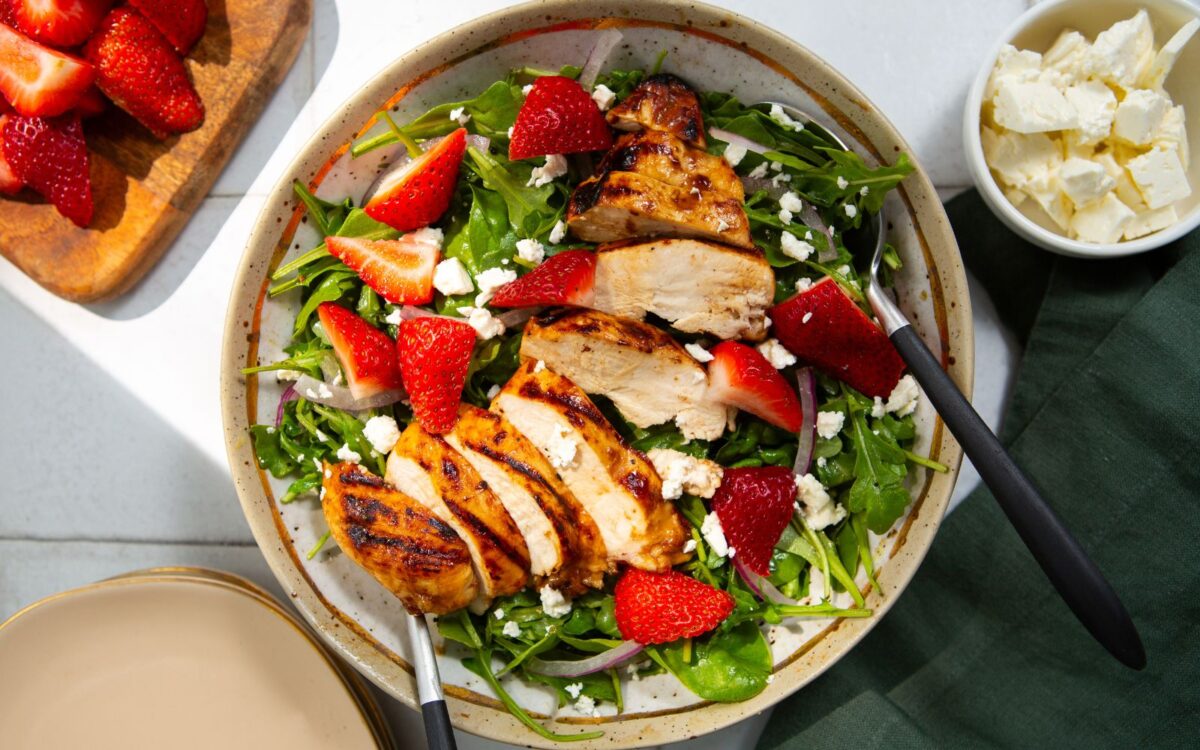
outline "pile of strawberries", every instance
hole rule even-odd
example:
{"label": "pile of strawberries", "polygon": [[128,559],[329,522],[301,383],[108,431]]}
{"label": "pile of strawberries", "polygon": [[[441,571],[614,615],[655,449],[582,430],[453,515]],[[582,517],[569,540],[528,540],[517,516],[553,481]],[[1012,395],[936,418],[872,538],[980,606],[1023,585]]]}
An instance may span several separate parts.
{"label": "pile of strawberries", "polygon": [[62,215],[83,228],[90,224],[94,209],[82,121],[104,111],[109,100],[134,117],[160,140],[198,128],[204,120],[204,108],[182,61],[203,34],[207,23],[206,0],[128,0],[128,4],[113,8],[114,0],[0,0],[0,193],[14,195],[27,186],[49,200]]}

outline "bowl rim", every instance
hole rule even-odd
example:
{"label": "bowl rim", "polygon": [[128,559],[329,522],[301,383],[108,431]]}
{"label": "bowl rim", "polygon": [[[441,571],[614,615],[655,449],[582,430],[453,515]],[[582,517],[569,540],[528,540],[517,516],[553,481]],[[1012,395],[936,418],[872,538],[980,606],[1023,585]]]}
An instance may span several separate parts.
{"label": "bowl rim", "polygon": [[[1035,4],[1010,23],[991,47],[973,81],[967,95],[963,118],[963,138],[968,170],[976,187],[989,207],[1006,226],[1039,247],[1063,256],[1101,259],[1126,257],[1158,249],[1184,236],[1200,225],[1200,205],[1165,229],[1131,241],[1105,244],[1090,243],[1070,238],[1045,228],[1028,217],[1008,200],[992,175],[983,152],[980,131],[980,118],[984,90],[1001,49],[1043,17],[1065,5],[1087,2],[1084,0],[1048,0]],[[1186,0],[1142,0],[1128,3],[1133,10],[1144,8],[1152,14],[1154,5],[1169,5],[1200,18],[1200,8]]]}
{"label": "bowl rim", "polygon": [[[805,88],[862,143],[881,157],[875,141],[914,154],[892,124],[834,68],[802,45],[755,21],[714,6],[677,0],[598,0],[583,7],[570,0],[537,0],[486,14],[435,37],[395,59],[341,104],[299,151],[268,196],[251,233],[231,290],[222,351],[221,391],[227,453],[241,504],[260,548],[277,579],[291,594],[293,602],[322,638],[384,690],[411,707],[417,707],[411,666],[353,623],[340,621],[297,561],[280,522],[265,476],[255,465],[246,432],[257,395],[257,378],[242,378],[240,368],[254,350],[258,327],[247,333],[251,321],[259,321],[270,267],[287,252],[292,233],[286,229],[280,239],[281,206],[298,223],[291,192],[293,178],[318,179],[346,148],[345,131],[355,137],[375,121],[354,112],[394,104],[416,81],[481,52],[534,34],[573,29],[599,29],[618,22],[633,26],[653,26],[703,36],[755,57]],[[901,537],[880,576],[884,593],[872,592],[876,617],[837,622],[775,667],[777,676],[793,670],[791,679],[776,680],[756,697],[734,705],[702,702],[684,708],[597,719],[567,718],[551,721],[556,729],[584,729],[602,723],[607,736],[579,747],[642,747],[685,739],[721,729],[768,708],[810,682],[850,650],[881,620],[911,579],[929,547],[952,493],[963,452],[940,420],[934,416],[931,454],[951,468],[948,473],[927,476],[905,523],[891,532]],[[937,313],[937,331],[943,363],[968,398],[973,386],[974,350],[970,301],[962,262],[946,215],[927,174],[914,156],[915,171],[898,191],[914,224]],[[487,695],[469,700],[465,690],[447,685],[447,699],[455,726],[482,736],[528,746],[553,747],[507,714],[478,708],[503,708]],[[818,92],[774,59],[783,56],[816,69],[831,89]],[[456,48],[452,39],[478,38],[467,53],[443,60],[444,50]],[[875,134],[874,141],[843,113],[853,111]],[[495,27],[500,23],[522,22],[521,32],[499,33]]]}

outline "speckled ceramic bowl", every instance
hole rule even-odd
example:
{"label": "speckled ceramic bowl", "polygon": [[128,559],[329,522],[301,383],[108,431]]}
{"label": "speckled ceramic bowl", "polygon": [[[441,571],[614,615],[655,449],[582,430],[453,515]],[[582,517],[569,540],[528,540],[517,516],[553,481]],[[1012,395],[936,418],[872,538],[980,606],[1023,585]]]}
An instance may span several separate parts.
{"label": "speckled ceramic bowl", "polygon": [[[510,8],[465,25],[432,40],[395,61],[357,93],[318,131],[277,183],[254,230],[231,295],[224,345],[222,379],[224,422],[231,466],[247,519],[272,569],[312,625],[363,673],[411,707],[416,701],[401,604],[342,554],[323,554],[308,562],[303,554],[326,529],[318,504],[310,499],[279,505],[281,485],[256,468],[247,427],[272,420],[281,388],[272,378],[244,378],[238,371],[249,363],[278,359],[299,302],[293,298],[265,299],[268,275],[286,258],[318,244],[319,238],[301,218],[290,185],[300,179],[325,198],[361,197],[388,154],[376,152],[354,161],[346,153],[351,140],[376,127],[375,112],[389,106],[401,122],[435,104],[471,96],[519,65],[549,69],[580,63],[600,30],[617,27],[625,37],[607,64],[611,67],[649,67],[660,50],[669,50],[666,70],[681,74],[699,89],[730,91],[745,101],[784,100],[812,112],[872,162],[891,161],[908,148],[892,125],[846,80],[810,52],[785,37],[751,21],[710,6],[662,0],[595,0],[585,3],[550,0]],[[770,629],[776,676],[763,693],[741,704],[713,704],[698,699],[667,674],[626,685],[624,715],[578,716],[569,708],[556,712],[551,694],[513,681],[507,685],[518,700],[561,733],[601,727],[605,736],[581,746],[613,748],[658,745],[714,731],[769,707],[804,686],[853,647],[892,606],[925,555],[951,496],[961,452],[932,410],[924,402],[918,412],[919,450],[954,468],[947,474],[915,473],[912,511],[889,532],[875,541],[882,591],[870,591],[868,602],[876,616],[863,620],[794,622]],[[956,382],[969,394],[973,376],[973,346],[969,298],[960,259],[946,216],[928,177],[918,170],[889,199],[889,232],[905,263],[897,281],[900,303]],[[451,651],[440,661],[452,718],[458,728],[519,745],[553,747],[514,720]]]}

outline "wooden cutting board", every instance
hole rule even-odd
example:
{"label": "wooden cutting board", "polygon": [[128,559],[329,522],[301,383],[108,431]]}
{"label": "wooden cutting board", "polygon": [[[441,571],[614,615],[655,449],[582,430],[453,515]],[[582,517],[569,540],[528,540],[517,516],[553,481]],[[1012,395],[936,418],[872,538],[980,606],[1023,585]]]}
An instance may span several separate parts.
{"label": "wooden cutting board", "polygon": [[186,62],[207,111],[203,126],[199,130],[160,142],[136,121],[115,107],[84,124],[91,160],[91,176],[96,211],[91,227],[80,229],[27,189],[15,199],[0,198],[0,252],[42,286],[67,300],[90,302],[111,298],[129,289],[153,266],[188,221],[292,65],[308,32],[312,13],[311,0],[208,0],[209,16],[207,31]]}

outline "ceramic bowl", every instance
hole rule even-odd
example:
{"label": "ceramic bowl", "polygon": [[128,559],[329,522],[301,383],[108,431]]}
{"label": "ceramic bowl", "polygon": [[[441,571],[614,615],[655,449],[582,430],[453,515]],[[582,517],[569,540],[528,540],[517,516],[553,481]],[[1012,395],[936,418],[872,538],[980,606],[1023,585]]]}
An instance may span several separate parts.
{"label": "ceramic bowl", "polygon": [[[1088,243],[1066,237],[1033,201],[1026,201],[1019,209],[1009,201],[993,177],[984,157],[980,134],[980,117],[984,90],[1000,50],[1005,44],[1044,53],[1064,29],[1073,28],[1091,40],[1114,23],[1132,16],[1142,7],[1148,11],[1154,31],[1156,45],[1161,46],[1183,25],[1200,14],[1200,8],[1187,0],[1049,0],[1037,4],[1011,24],[989,52],[969,91],[964,112],[963,131],[967,161],[972,178],[986,203],[1002,222],[1023,238],[1047,250],[1067,256],[1090,258],[1116,258],[1145,252],[1168,244],[1200,225],[1200,160],[1192,159],[1187,172],[1194,193],[1177,207],[1180,215],[1176,223],[1156,233],[1130,241],[1111,244]],[[1187,123],[1190,150],[1193,154],[1200,145],[1195,119],[1200,110],[1200,86],[1195,85],[1196,76],[1200,74],[1200,40],[1193,38],[1178,60],[1165,86],[1175,103],[1184,107],[1190,118]]]}
{"label": "ceramic bowl", "polygon": [[[266,299],[267,280],[274,267],[321,241],[299,213],[290,184],[301,179],[323,198],[361,197],[387,155],[376,153],[351,161],[346,150],[352,139],[384,127],[374,116],[383,107],[403,122],[434,104],[469,97],[520,65],[552,69],[581,62],[602,29],[617,28],[625,37],[608,62],[609,68],[649,67],[661,49],[669,51],[665,70],[684,75],[697,88],[732,92],[745,101],[787,100],[815,114],[871,162],[890,161],[909,149],[894,128],[859,91],[811,52],[764,26],[715,7],[661,0],[598,0],[586,3],[552,0],[513,7],[464,25],[405,54],[352,96],[304,147],[273,190],[253,232],[233,288],[227,317],[222,370],[223,410],[230,463],[245,514],[272,569],[297,606],[324,637],[367,676],[404,703],[415,707],[415,690],[401,604],[344,555],[322,553],[309,562],[304,554],[327,528],[315,498],[281,505],[282,485],[257,469],[247,428],[273,419],[281,388],[274,378],[244,378],[239,371],[249,363],[278,360],[299,302],[289,297]],[[920,450],[953,468],[946,474],[915,473],[911,513],[875,541],[882,591],[871,591],[867,602],[877,615],[862,620],[793,622],[771,629],[776,676],[763,693],[741,704],[709,704],[695,697],[667,674],[625,685],[623,715],[579,716],[568,708],[556,713],[552,694],[511,680],[506,685],[519,702],[560,733],[603,728],[604,738],[576,746],[616,748],[665,744],[713,731],[768,708],[807,683],[849,651],[892,606],[927,551],[950,498],[961,452],[930,407],[923,402],[918,415]],[[960,259],[946,216],[928,177],[918,170],[889,199],[889,232],[905,263],[897,283],[900,303],[953,379],[969,394],[973,376],[973,347],[969,298]],[[439,662],[453,721],[460,729],[523,746],[554,747],[511,718],[479,679],[463,668],[451,648]]]}

